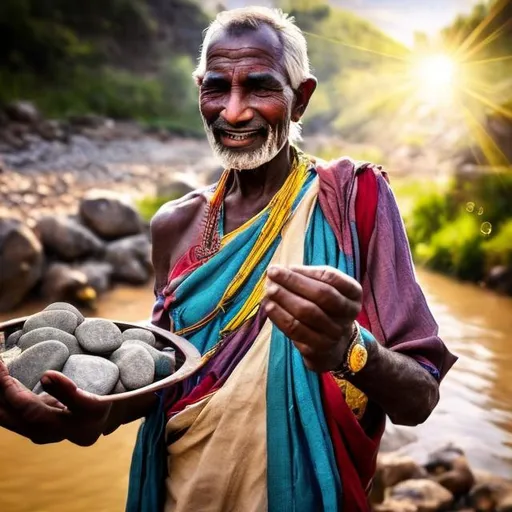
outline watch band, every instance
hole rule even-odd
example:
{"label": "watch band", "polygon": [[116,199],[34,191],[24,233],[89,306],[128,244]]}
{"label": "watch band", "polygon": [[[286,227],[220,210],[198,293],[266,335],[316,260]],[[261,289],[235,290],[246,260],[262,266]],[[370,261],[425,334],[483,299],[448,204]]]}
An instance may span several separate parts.
{"label": "watch band", "polygon": [[363,369],[366,364],[368,355],[358,322],[354,320],[354,329],[344,361],[340,368],[335,369],[332,373],[335,378],[344,379],[348,376],[353,375]]}

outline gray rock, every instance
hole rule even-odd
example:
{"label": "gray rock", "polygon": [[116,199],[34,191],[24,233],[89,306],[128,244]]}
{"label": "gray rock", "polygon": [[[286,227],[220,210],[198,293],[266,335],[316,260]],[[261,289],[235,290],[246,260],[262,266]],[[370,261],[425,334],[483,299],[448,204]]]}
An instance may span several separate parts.
{"label": "gray rock", "polygon": [[120,347],[123,341],[122,333],[118,327],[111,321],[103,319],[87,319],[76,328],[75,335],[82,348],[91,353],[101,355],[112,353]]}
{"label": "gray rock", "polygon": [[44,390],[40,381],[36,384],[36,385],[32,391],[35,394],[39,395],[45,392],[44,391]]}
{"label": "gray rock", "polygon": [[80,224],[72,218],[61,216],[45,216],[38,221],[36,229],[40,234],[44,247],[64,260],[68,261],[93,255],[102,254],[104,250],[104,244],[99,238],[86,227]]}
{"label": "gray rock", "polygon": [[142,346],[151,356],[155,364],[155,380],[159,380],[172,374],[175,370],[175,355],[174,351],[160,351],[152,347],[143,341],[136,339],[138,340],[126,340],[123,344],[123,346],[132,345]]}
{"label": "gray rock", "polygon": [[44,308],[44,311],[53,310],[66,310],[72,312],[77,316],[78,320],[78,324],[80,324],[84,321],[84,317],[82,313],[76,307],[71,304],[64,302],[56,302],[51,304]]}
{"label": "gray rock", "polygon": [[41,118],[40,113],[33,103],[26,101],[14,101],[5,106],[5,112],[11,120],[27,124],[34,124]]}
{"label": "gray rock", "polygon": [[41,277],[43,269],[44,254],[42,245],[32,230],[17,219],[0,217],[0,311],[8,311],[20,303]]}
{"label": "gray rock", "polygon": [[59,341],[49,340],[33,346],[21,353],[21,355],[9,363],[8,368],[11,376],[17,379],[30,390],[34,389],[44,373],[49,370],[53,370],[60,371],[64,365],[69,356],[69,352],[66,346]]}
{"label": "gray rock", "polygon": [[68,348],[70,355],[81,354],[84,352],[83,351],[76,338],[76,337],[69,333],[52,327],[42,327],[30,331],[22,335],[18,342],[18,346],[24,351],[32,346],[44,341],[53,340],[61,342]]}
{"label": "gray rock", "polygon": [[43,327],[52,327],[66,332],[72,334],[78,326],[78,318],[74,313],[64,310],[51,310],[49,311],[42,311],[31,316],[25,321],[23,328],[24,333]]}
{"label": "gray rock", "polygon": [[117,366],[107,359],[101,357],[90,355],[74,355],[69,357],[62,371],[62,373],[72,380],[82,390],[99,395],[107,395],[113,390],[119,378],[119,370]]}
{"label": "gray rock", "polygon": [[150,384],[154,381],[155,369],[155,365],[153,359],[147,350],[141,346],[133,345],[123,345],[111,355],[110,360],[118,366],[120,373],[120,378],[126,389],[130,390],[139,389]]}
{"label": "gray rock", "polygon": [[151,249],[149,240],[145,234],[122,238],[114,242],[108,243],[105,258],[113,267],[113,277],[117,280],[134,284],[144,284],[149,280],[150,274],[149,262]]}
{"label": "gray rock", "polygon": [[122,196],[109,191],[101,190],[92,190],[85,195],[80,204],[79,213],[84,223],[95,233],[101,237],[107,239],[114,239],[136,234],[141,232],[142,224],[140,216],[134,207]]}
{"label": "gray rock", "polygon": [[112,392],[112,394],[119,394],[124,393],[128,391],[123,384],[121,380],[118,380],[118,381]]}
{"label": "gray rock", "polygon": [[130,328],[123,331],[123,338],[126,342],[126,340],[140,340],[146,343],[152,347],[154,347],[156,343],[156,339],[154,334],[150,331],[146,329],[140,328]]}
{"label": "gray rock", "polygon": [[5,349],[7,350],[12,348],[16,346],[17,345],[19,340],[23,334],[23,330],[19,330],[10,334],[7,338],[5,342]]}
{"label": "gray rock", "polygon": [[99,294],[103,293],[110,289],[111,285],[111,277],[113,273],[113,266],[109,263],[102,261],[97,261],[92,260],[73,265],[75,269],[83,273],[86,277],[89,285]]}

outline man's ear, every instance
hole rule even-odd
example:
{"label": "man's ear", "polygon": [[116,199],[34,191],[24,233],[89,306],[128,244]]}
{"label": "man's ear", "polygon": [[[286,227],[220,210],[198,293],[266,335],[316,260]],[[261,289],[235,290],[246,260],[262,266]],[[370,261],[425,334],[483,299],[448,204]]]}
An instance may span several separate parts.
{"label": "man's ear", "polygon": [[309,103],[311,97],[315,90],[317,85],[317,81],[315,77],[309,77],[299,85],[299,86],[295,91],[295,103],[292,112],[291,120],[294,122],[298,122],[303,115]]}

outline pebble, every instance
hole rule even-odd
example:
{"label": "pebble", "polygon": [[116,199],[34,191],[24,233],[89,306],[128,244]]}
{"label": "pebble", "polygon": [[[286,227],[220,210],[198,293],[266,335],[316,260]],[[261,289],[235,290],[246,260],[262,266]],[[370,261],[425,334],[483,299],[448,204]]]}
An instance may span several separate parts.
{"label": "pebble", "polygon": [[99,395],[107,395],[113,390],[119,378],[119,370],[117,366],[107,359],[97,356],[85,355],[71,355],[62,369],[62,373],[72,380],[82,390]]}
{"label": "pebble", "polygon": [[64,310],[51,310],[49,311],[43,311],[29,317],[25,322],[23,328],[23,332],[26,333],[32,330],[43,327],[51,327],[73,334],[78,324],[78,318],[74,313]]}
{"label": "pebble", "polygon": [[118,366],[120,373],[120,378],[126,389],[130,390],[139,389],[152,383],[154,379],[155,371],[155,365],[153,359],[147,350],[142,347],[134,345],[123,345],[111,355],[110,360]]}
{"label": "pebble", "polygon": [[130,340],[140,340],[144,342],[152,347],[155,347],[156,341],[155,335],[150,331],[146,329],[138,328],[131,328],[123,331],[123,338],[125,341]]}
{"label": "pebble", "polygon": [[119,348],[123,341],[122,333],[118,327],[111,321],[103,319],[89,319],[84,320],[76,329],[75,335],[82,348],[91,353],[101,355],[110,354]]}
{"label": "pebble", "polygon": [[8,368],[11,376],[17,379],[30,390],[34,388],[44,373],[49,370],[61,371],[69,356],[69,350],[64,344],[58,341],[50,340],[36,344],[23,352],[15,359],[8,364]]}
{"label": "pebble", "polygon": [[18,345],[23,351],[38,343],[49,340],[55,340],[60,342],[67,346],[70,354],[71,355],[84,353],[75,336],[64,331],[50,327],[42,327],[30,331],[22,335],[18,342]]}
{"label": "pebble", "polygon": [[124,393],[128,391],[123,384],[121,380],[118,380],[118,381],[112,392],[112,394],[119,394]]}
{"label": "pebble", "polygon": [[83,315],[76,307],[71,304],[64,302],[55,302],[46,307],[43,311],[54,310],[65,310],[69,311],[73,313],[77,316],[78,320],[78,325],[80,325],[85,319]]}
{"label": "pebble", "polygon": [[123,342],[123,347],[129,345],[135,345],[140,346],[146,350],[151,356],[155,365],[155,380],[159,380],[172,374],[175,370],[175,355],[174,351],[164,352],[158,350],[146,344],[145,342],[138,339],[130,339]]}
{"label": "pebble", "polygon": [[23,334],[23,330],[19,330],[10,334],[7,338],[5,342],[5,349],[7,350],[12,348],[17,345],[19,340]]}

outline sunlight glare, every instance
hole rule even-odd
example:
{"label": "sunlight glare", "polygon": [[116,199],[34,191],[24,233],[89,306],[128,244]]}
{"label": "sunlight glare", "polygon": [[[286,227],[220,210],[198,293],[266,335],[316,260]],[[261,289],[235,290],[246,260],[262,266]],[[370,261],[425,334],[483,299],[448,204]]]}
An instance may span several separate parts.
{"label": "sunlight glare", "polygon": [[413,67],[413,77],[417,85],[418,91],[423,99],[437,102],[441,102],[451,99],[454,91],[457,72],[457,66],[455,60],[445,54],[434,54],[422,57],[417,61]]}

